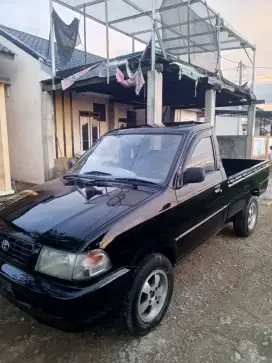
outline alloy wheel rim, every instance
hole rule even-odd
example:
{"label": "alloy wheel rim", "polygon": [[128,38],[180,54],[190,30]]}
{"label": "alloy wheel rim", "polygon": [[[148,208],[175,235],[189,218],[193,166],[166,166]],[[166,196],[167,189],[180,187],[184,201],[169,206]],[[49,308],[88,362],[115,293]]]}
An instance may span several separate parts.
{"label": "alloy wheel rim", "polygon": [[168,289],[168,281],[166,273],[162,270],[156,270],[151,273],[147,278],[144,283],[141,290],[138,301],[138,312],[139,316],[142,321],[147,323],[153,321],[161,312],[166,300]]}
{"label": "alloy wheel rim", "polygon": [[251,205],[249,209],[248,216],[248,227],[251,231],[254,227],[256,222],[257,216],[257,209],[255,203],[251,204]]}

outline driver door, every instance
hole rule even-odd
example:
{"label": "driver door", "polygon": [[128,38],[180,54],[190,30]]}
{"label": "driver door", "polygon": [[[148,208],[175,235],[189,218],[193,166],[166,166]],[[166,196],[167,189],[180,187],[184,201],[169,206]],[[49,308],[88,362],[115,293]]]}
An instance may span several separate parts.
{"label": "driver door", "polygon": [[179,225],[175,240],[176,240],[181,257],[185,253],[192,250],[199,244],[217,232],[221,229],[225,220],[225,214],[227,210],[223,195],[223,177],[219,166],[216,161],[212,136],[211,131],[206,131],[196,135],[191,143],[191,150],[184,161],[183,166],[184,171],[191,167],[202,167],[205,172],[205,180],[199,183],[183,185],[181,188],[176,190],[177,206],[177,213],[179,221]]}

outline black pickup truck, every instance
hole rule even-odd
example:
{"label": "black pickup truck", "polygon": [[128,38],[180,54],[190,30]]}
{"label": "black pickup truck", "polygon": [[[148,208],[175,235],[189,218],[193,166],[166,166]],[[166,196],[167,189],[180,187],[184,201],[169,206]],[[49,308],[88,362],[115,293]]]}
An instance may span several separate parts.
{"label": "black pickup truck", "polygon": [[211,124],[187,124],[176,124],[169,127],[149,127],[115,130],[100,138],[96,144],[82,156],[69,172],[62,177],[39,186],[18,196],[15,200],[8,201],[0,210],[0,293],[5,297],[39,320],[65,329],[86,327],[94,320],[111,312],[119,312],[128,331],[134,335],[144,335],[161,322],[170,302],[173,288],[173,266],[201,243],[221,230],[226,223],[233,222],[235,233],[246,238],[254,231],[258,217],[258,206],[257,197],[265,191],[268,184],[270,163],[264,161],[252,160],[221,160],[216,139]]}

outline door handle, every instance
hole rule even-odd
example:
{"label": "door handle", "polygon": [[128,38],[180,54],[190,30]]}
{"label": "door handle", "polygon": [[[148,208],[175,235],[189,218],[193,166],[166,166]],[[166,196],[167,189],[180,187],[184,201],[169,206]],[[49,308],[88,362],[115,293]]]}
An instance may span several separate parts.
{"label": "door handle", "polygon": [[222,193],[222,189],[221,186],[217,186],[217,188],[216,186],[214,190],[215,192],[216,193]]}

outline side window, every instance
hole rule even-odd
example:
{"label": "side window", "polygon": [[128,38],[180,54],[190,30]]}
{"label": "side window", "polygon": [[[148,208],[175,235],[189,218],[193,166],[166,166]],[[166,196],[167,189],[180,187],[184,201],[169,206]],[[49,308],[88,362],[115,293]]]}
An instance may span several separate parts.
{"label": "side window", "polygon": [[210,136],[199,141],[194,150],[190,160],[187,166],[187,168],[194,167],[203,167],[206,173],[207,174],[215,171],[215,163],[213,149],[212,142]]}

